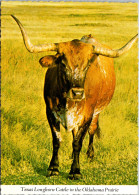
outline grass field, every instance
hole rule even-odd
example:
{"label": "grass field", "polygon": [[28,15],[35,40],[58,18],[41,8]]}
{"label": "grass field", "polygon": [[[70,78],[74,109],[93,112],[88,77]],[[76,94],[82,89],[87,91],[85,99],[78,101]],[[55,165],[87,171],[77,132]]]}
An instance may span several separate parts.
{"label": "grass field", "polygon": [[72,161],[71,157],[72,147],[72,134],[61,128],[63,141],[59,152],[60,166],[60,173],[58,177],[53,177],[49,178],[45,176],[52,153],[52,145],[51,132],[45,114],[45,104],[43,98],[43,91],[44,79],[46,70],[41,67],[38,62],[40,58],[46,55],[45,53],[35,54],[31,54],[25,49],[19,29],[16,23],[10,16],[11,13],[20,19],[34,44],[40,44],[46,42],[53,42],[68,41],[76,38],[79,39],[84,35],[92,33],[101,42],[115,49],[120,48],[137,33],[137,19],[138,15],[137,8],[137,3],[104,3],[46,2],[2,2],[2,41],[1,58],[2,84],[1,88],[2,94],[1,100],[2,142],[1,153],[2,161],[2,169],[1,176],[2,184],[10,185],[27,184],[38,184],[42,185],[53,184],[78,184],[99,185],[103,184],[112,185],[137,185],[138,140],[137,113],[137,85],[138,75],[137,44],[126,54],[115,60],[115,69],[117,82],[114,96],[109,106],[100,114],[101,139],[95,138],[95,156],[93,161],[87,159],[86,153],[88,144],[88,136],[86,136],[83,145],[80,158],[81,173],[83,174],[83,178],[77,181],[72,181],[68,179],[68,175]]}

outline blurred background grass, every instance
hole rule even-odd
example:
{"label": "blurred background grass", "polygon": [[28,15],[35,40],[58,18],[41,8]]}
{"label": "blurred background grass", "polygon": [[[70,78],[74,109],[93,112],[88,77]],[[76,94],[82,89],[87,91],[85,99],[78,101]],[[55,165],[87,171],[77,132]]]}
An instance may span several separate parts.
{"label": "blurred background grass", "polygon": [[73,39],[79,39],[84,35],[92,33],[101,42],[115,49],[120,48],[137,33],[138,27],[137,19],[138,17],[137,3],[108,3],[54,2],[6,2],[2,1],[2,40],[1,57],[2,83],[1,87],[2,95],[1,100],[2,142],[1,153],[2,159],[2,170],[1,174],[2,184],[10,185],[27,184],[82,184],[99,185],[103,184],[112,185],[137,185],[138,140],[137,113],[137,81],[138,77],[137,44],[126,54],[119,58],[115,59],[115,67],[117,82],[114,96],[109,106],[100,114],[101,139],[95,138],[94,144],[95,150],[95,156],[92,162],[87,158],[86,154],[88,143],[88,136],[85,138],[80,158],[81,171],[84,177],[78,181],[71,181],[67,178],[69,173],[71,164],[72,142],[72,134],[61,128],[63,141],[59,152],[60,166],[60,175],[57,177],[46,178],[45,176],[52,154],[52,143],[51,132],[45,114],[45,104],[43,98],[43,88],[46,69],[42,69],[38,62],[40,58],[47,54],[43,53],[39,54],[31,54],[25,49],[19,29],[16,23],[9,15],[14,14],[23,24],[34,44],[40,44],[46,42],[52,42],[69,41]]}

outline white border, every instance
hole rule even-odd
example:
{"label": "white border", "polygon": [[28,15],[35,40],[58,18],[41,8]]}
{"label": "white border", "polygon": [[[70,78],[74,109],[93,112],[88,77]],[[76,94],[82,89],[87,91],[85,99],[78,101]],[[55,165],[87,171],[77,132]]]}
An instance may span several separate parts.
{"label": "white border", "polygon": [[119,194],[124,195],[138,195],[138,186],[136,185],[2,185],[1,188],[1,194],[4,195],[13,195],[17,194],[19,195],[24,194],[24,195],[28,194],[33,195],[39,194],[40,195],[121,195]]}

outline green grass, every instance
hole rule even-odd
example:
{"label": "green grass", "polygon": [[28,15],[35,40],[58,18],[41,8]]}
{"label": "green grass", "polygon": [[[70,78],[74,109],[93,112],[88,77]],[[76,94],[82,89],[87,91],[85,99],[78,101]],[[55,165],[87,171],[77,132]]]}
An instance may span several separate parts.
{"label": "green grass", "polygon": [[27,184],[82,184],[99,185],[103,184],[112,185],[137,185],[138,138],[137,117],[137,72],[138,68],[137,55],[137,44],[126,54],[115,60],[115,69],[117,81],[115,93],[109,106],[100,114],[101,139],[95,138],[94,144],[95,150],[95,156],[93,161],[87,159],[86,153],[88,144],[88,134],[85,138],[82,149],[80,159],[81,171],[83,175],[82,179],[78,181],[72,181],[68,179],[68,175],[72,161],[70,157],[72,152],[72,133],[66,132],[62,127],[61,132],[63,140],[59,153],[60,167],[60,176],[49,178],[45,176],[52,154],[52,141],[51,132],[45,114],[45,104],[43,98],[43,88],[46,69],[42,69],[38,62],[40,58],[47,54],[43,53],[39,54],[31,54],[25,49],[19,29],[16,23],[9,15],[14,14],[24,25],[31,39],[34,44],[40,44],[46,42],[52,42],[69,41],[76,38],[80,39],[83,35],[92,33],[101,42],[115,49],[120,48],[137,33],[137,3],[99,3],[47,2],[2,2],[2,47],[1,51],[2,59],[2,84],[1,88],[2,92],[1,102],[2,140],[2,169],[1,176],[2,184],[10,185]]}

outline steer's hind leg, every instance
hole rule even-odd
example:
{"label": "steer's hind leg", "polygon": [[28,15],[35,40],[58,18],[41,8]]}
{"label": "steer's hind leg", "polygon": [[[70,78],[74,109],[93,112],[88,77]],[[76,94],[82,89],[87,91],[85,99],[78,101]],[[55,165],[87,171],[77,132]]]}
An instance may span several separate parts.
{"label": "steer's hind leg", "polygon": [[49,176],[58,175],[59,173],[58,166],[59,168],[58,152],[60,145],[61,138],[60,137],[60,124],[58,120],[57,122],[57,120],[49,108],[47,108],[47,116],[49,124],[51,129],[53,140],[53,153],[52,157],[48,170],[47,176]]}
{"label": "steer's hind leg", "polygon": [[95,115],[97,116],[93,117],[91,124],[89,128],[89,143],[87,152],[87,156],[90,158],[93,158],[94,156],[94,149],[93,144],[94,134],[96,133],[99,138],[100,134],[100,131],[98,119],[99,115]]}

